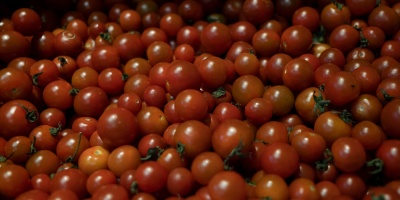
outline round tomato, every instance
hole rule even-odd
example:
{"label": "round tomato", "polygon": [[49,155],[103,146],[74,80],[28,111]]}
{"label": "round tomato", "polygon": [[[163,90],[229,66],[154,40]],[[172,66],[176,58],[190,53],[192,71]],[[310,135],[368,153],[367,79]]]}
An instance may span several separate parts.
{"label": "round tomato", "polygon": [[31,187],[29,174],[25,168],[19,165],[12,164],[8,164],[1,167],[0,168],[0,193],[6,197],[9,198],[15,198],[19,195],[26,191]]}
{"label": "round tomato", "polygon": [[152,192],[156,192],[161,190],[166,186],[168,177],[168,171],[161,165],[158,162],[154,161],[148,161],[143,163],[136,169],[135,176],[138,188],[142,191],[151,193]]}
{"label": "round tomato", "polygon": [[366,153],[364,148],[360,142],[356,139],[351,137],[341,137],[334,141],[331,147],[332,157],[333,155],[333,161],[336,167],[343,172],[347,172],[347,173],[359,171],[365,164],[366,162]]}
{"label": "round tomato", "polygon": [[316,133],[321,135],[325,140],[327,142],[327,146],[330,147],[335,140],[341,137],[350,136],[352,127],[348,118],[349,117],[345,115],[349,113],[348,112],[344,112],[340,113],[333,111],[328,111],[323,113],[316,119],[316,120],[314,124],[314,129]]}
{"label": "round tomato", "polygon": [[349,72],[344,71],[340,71],[335,73],[330,77],[325,86],[324,89],[326,96],[327,99],[331,101],[332,106],[338,107],[342,107],[346,105],[359,96],[361,90],[360,85],[354,76]]}
{"label": "round tomato", "polygon": [[95,146],[87,148],[83,151],[79,157],[78,161],[78,165],[79,169],[86,173],[88,175],[89,175],[96,171],[103,169],[107,169],[108,167],[108,158],[110,154],[108,150],[103,147],[99,146]]}
{"label": "round tomato", "polygon": [[268,145],[265,149],[261,156],[261,165],[264,172],[268,174],[272,173],[280,176],[286,178],[294,174],[299,167],[299,155],[295,148],[286,143],[279,142],[275,142]]}
{"label": "round tomato", "polygon": [[207,187],[209,191],[210,195],[211,198],[217,200],[229,199],[234,200],[238,200],[245,199],[246,197],[246,183],[244,179],[238,172],[232,171],[221,171],[214,175],[210,180]]}
{"label": "round tomato", "polygon": [[395,99],[386,104],[383,108],[381,112],[380,117],[381,126],[383,130],[387,136],[396,139],[400,139],[400,129],[397,125],[400,121],[400,99]]}

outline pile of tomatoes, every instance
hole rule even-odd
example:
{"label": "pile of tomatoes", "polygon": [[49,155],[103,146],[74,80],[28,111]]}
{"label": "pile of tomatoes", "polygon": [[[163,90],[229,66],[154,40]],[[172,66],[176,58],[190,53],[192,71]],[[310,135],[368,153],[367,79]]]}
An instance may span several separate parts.
{"label": "pile of tomatoes", "polygon": [[393,0],[226,0],[176,0],[172,1],[152,0],[27,0],[27,1],[0,1],[0,199],[36,200],[49,199],[87,199],[150,200],[154,199],[221,200],[268,199],[391,200],[400,199],[400,2]]}

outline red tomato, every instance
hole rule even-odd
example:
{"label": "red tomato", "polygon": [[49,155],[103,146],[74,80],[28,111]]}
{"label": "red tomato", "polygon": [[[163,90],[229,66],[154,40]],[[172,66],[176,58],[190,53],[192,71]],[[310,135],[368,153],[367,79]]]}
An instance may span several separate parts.
{"label": "red tomato", "polygon": [[396,139],[400,139],[400,130],[398,126],[397,125],[400,119],[400,113],[399,109],[400,105],[400,99],[395,99],[386,104],[383,108],[380,114],[380,118],[381,126],[383,130],[387,136]]}
{"label": "red tomato", "polygon": [[25,99],[29,98],[31,94],[33,89],[33,85],[31,80],[29,76],[23,71],[15,68],[9,67],[5,68],[0,70],[0,86],[2,89],[0,93],[0,100],[3,101],[9,101],[15,99]]}
{"label": "red tomato", "polygon": [[88,176],[96,171],[103,169],[107,169],[108,167],[108,159],[110,154],[108,150],[103,147],[99,146],[94,146],[88,148],[83,151],[79,157],[78,161],[78,165],[79,169],[86,173]]}
{"label": "red tomato", "polygon": [[106,146],[112,149],[122,145],[129,144],[138,136],[138,129],[137,120],[133,113],[123,108],[111,108],[103,112],[98,120],[97,126],[97,130],[100,137],[103,141]]}
{"label": "red tomato", "polygon": [[366,153],[364,148],[360,142],[354,138],[350,137],[343,137],[336,139],[333,143],[331,147],[332,157],[333,155],[333,161],[336,167],[340,170],[348,173],[355,172],[361,169],[365,165],[366,159]]}
{"label": "red tomato", "polygon": [[340,71],[338,72],[333,74],[329,79],[326,84],[324,89],[326,96],[327,99],[331,101],[332,106],[338,107],[342,107],[346,105],[359,96],[360,92],[360,85],[354,76],[349,72],[344,71]]}
{"label": "red tomato", "polygon": [[[276,143],[269,144],[265,149],[261,157],[261,162],[262,168],[267,174],[271,173],[276,174],[284,178],[288,177],[295,173],[299,166],[299,155],[293,147],[286,143],[278,142],[274,142]],[[284,168],[281,166],[285,166]]]}
{"label": "red tomato", "polygon": [[86,186],[86,182],[88,177],[84,172],[79,169],[73,168],[69,168],[71,169],[67,169],[57,172],[52,179],[51,184],[51,192],[54,192],[60,189],[65,189],[70,190],[76,194],[79,198],[83,198],[85,197],[87,193]]}
{"label": "red tomato", "polygon": [[228,199],[237,200],[245,199],[246,197],[246,183],[244,179],[238,172],[232,171],[221,171],[213,176],[210,180],[207,187],[208,187],[209,193],[211,198],[216,200],[220,200],[228,198]]}
{"label": "red tomato", "polygon": [[399,140],[391,139],[392,140],[387,140],[383,142],[382,142],[381,146],[377,149],[376,153],[376,157],[382,160],[383,162],[383,173],[385,177],[392,180],[399,179],[400,175],[400,174],[396,167],[400,161],[399,150],[398,150],[400,146],[399,147],[400,142]]}
{"label": "red tomato", "polygon": [[156,192],[161,190],[166,186],[168,178],[168,171],[161,165],[158,162],[154,161],[148,161],[143,163],[136,169],[135,176],[137,183],[139,189],[144,192]]}
{"label": "red tomato", "polygon": [[19,165],[12,164],[8,164],[1,167],[0,168],[0,193],[6,197],[9,198],[15,198],[26,191],[31,187],[29,174],[25,168]]}

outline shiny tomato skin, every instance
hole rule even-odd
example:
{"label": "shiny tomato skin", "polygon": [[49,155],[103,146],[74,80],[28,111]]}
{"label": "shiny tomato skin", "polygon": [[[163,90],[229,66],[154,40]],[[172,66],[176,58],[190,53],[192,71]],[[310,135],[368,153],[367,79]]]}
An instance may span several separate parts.
{"label": "shiny tomato skin", "polygon": [[78,160],[78,165],[79,169],[80,169],[88,175],[88,176],[96,171],[103,169],[107,169],[108,167],[108,158],[110,154],[108,150],[103,147],[99,146],[93,146],[83,151]]}
{"label": "shiny tomato skin", "polygon": [[[267,146],[261,156],[261,165],[264,172],[268,174],[273,173],[281,176],[285,179],[295,173],[299,166],[299,155],[293,147],[286,143],[279,142],[275,142]],[[284,168],[281,166],[285,166]]]}
{"label": "shiny tomato skin", "polygon": [[109,104],[109,100],[107,95],[105,91],[99,87],[93,86],[92,86],[81,89],[74,98],[73,106],[74,110],[78,115],[83,116],[97,118],[101,115],[103,111]]}
{"label": "shiny tomato skin", "polygon": [[355,172],[361,169],[365,165],[366,159],[366,153],[364,148],[360,142],[354,138],[350,137],[341,137],[334,141],[331,147],[332,156],[334,157],[334,163],[337,168],[343,172],[352,173],[350,172]]}
{"label": "shiny tomato skin", "polygon": [[0,193],[6,197],[11,199],[16,197],[29,189],[31,185],[30,180],[29,174],[25,168],[19,165],[12,164],[8,164],[1,167],[0,168],[0,178],[1,182],[0,187]]}
{"label": "shiny tomato skin", "polygon": [[0,86],[2,89],[0,93],[0,100],[3,101],[7,101],[15,99],[27,99],[31,94],[33,89],[33,85],[31,80],[29,76],[23,71],[15,68],[7,67],[8,68],[1,69],[0,72]]}
{"label": "shiny tomato skin", "polygon": [[167,183],[168,173],[168,171],[161,165],[158,162],[154,161],[149,161],[142,163],[137,169],[135,175],[136,179],[139,189],[140,189],[145,192],[155,192],[159,191],[165,187]]}
{"label": "shiny tomato skin", "polygon": [[333,142],[337,139],[341,137],[350,136],[351,132],[352,126],[341,119],[338,114],[333,111],[328,111],[323,113],[322,113],[316,120],[314,124],[314,131],[324,137],[328,147],[332,145]]}
{"label": "shiny tomato skin", "polygon": [[37,126],[39,119],[38,120],[39,114],[37,108],[30,102],[25,100],[21,100],[12,100],[7,102],[0,107],[0,118],[3,120],[0,120],[0,136],[4,137],[5,139],[9,139],[14,136],[23,135],[27,136],[33,128]]}
{"label": "shiny tomato skin", "polygon": [[115,148],[122,145],[126,144],[130,144],[138,135],[138,129],[137,120],[135,116],[130,111],[123,108],[112,108],[103,112],[98,121],[97,126],[97,130],[100,137],[104,142],[105,145],[111,148]]}
{"label": "shiny tomato skin", "polygon": [[325,86],[325,90],[326,98],[331,101],[331,105],[337,107],[342,107],[346,105],[359,96],[361,90],[360,85],[355,78],[350,72],[340,71],[331,76]]}
{"label": "shiny tomato skin", "polygon": [[237,200],[245,199],[246,197],[246,189],[245,191],[246,184],[244,178],[238,173],[234,171],[223,171],[216,174],[211,178],[209,183],[208,184],[208,188],[210,195],[211,198],[217,200],[222,200],[228,198],[228,199]]}
{"label": "shiny tomato skin", "polygon": [[381,146],[377,149],[376,153],[376,157],[382,160],[384,165],[383,166],[383,175],[387,178],[391,180],[394,180],[399,179],[400,175],[399,171],[397,169],[398,164],[400,163],[399,148],[400,141],[395,139],[390,139],[383,142],[382,142]]}
{"label": "shiny tomato skin", "polygon": [[54,192],[60,189],[65,189],[73,191],[79,198],[83,198],[85,197],[87,193],[86,186],[86,182],[88,177],[84,172],[79,169],[73,168],[69,168],[71,169],[66,169],[58,172],[56,173],[55,174],[51,182],[51,192]]}
{"label": "shiny tomato skin", "polygon": [[221,55],[226,52],[229,48],[233,40],[231,34],[230,30],[228,26],[224,24],[216,22],[215,22],[208,24],[201,33],[200,36],[200,40],[203,48],[205,52],[207,52],[217,56]]}
{"label": "shiny tomato skin", "polygon": [[396,124],[398,124],[400,119],[400,114],[399,110],[400,104],[400,99],[395,99],[386,104],[382,109],[380,116],[381,127],[387,136],[394,139],[400,139],[400,130]]}

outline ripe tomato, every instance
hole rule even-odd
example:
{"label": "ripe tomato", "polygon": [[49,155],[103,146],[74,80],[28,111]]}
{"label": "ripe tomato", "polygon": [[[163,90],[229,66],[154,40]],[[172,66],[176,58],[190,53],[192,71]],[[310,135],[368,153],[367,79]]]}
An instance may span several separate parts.
{"label": "ripe tomato", "polygon": [[212,134],[212,146],[215,152],[223,158],[228,158],[226,157],[233,158],[238,155],[230,155],[235,148],[237,154],[249,152],[251,148],[252,143],[254,139],[254,131],[248,126],[247,126],[245,122],[235,119],[229,119],[224,121],[223,121],[217,126]]}
{"label": "ripe tomato", "polygon": [[51,181],[51,191],[52,193],[60,189],[63,189],[70,190],[73,192],[81,199],[85,197],[87,193],[86,186],[87,179],[88,177],[82,170],[74,168],[69,168],[71,169],[66,169],[58,172],[54,175]]}
{"label": "ripe tomato", "polygon": [[264,92],[262,97],[265,98],[270,101],[273,105],[273,110],[274,116],[283,116],[289,113],[292,109],[294,107],[295,99],[293,92],[286,86],[284,85],[273,85],[275,86],[267,87],[267,88]]}
{"label": "ripe tomato", "polygon": [[260,177],[259,180],[255,181],[256,186],[255,187],[255,192],[257,197],[259,198],[263,198],[284,199],[289,199],[289,190],[288,186],[285,181],[281,176],[274,174],[265,174]]}
{"label": "ripe tomato", "polygon": [[98,120],[97,126],[97,130],[100,137],[103,141],[105,145],[111,149],[115,148],[122,145],[129,144],[138,136],[138,129],[137,120],[133,113],[123,108],[111,108],[104,111]]}
{"label": "ripe tomato", "polygon": [[247,103],[244,110],[245,112],[246,119],[255,124],[256,125],[260,125],[264,124],[269,121],[272,118],[273,114],[273,104],[268,100],[264,98],[255,98]]}
{"label": "ripe tomato", "polygon": [[[271,173],[276,174],[284,178],[288,177],[295,173],[299,166],[299,155],[293,147],[286,143],[278,142],[274,142],[276,143],[269,144],[265,149],[261,156],[261,166],[265,173],[269,174]],[[285,166],[284,168],[281,166]]]}
{"label": "ripe tomato", "polygon": [[168,175],[168,171],[161,165],[158,162],[154,161],[147,161],[138,166],[138,167],[135,173],[135,176],[138,187],[141,191],[150,193],[159,191],[165,187],[167,183]]}
{"label": "ripe tomato", "polygon": [[328,111],[323,113],[315,120],[314,127],[315,132],[321,135],[325,140],[327,142],[327,146],[330,147],[335,140],[341,137],[350,136],[351,132],[352,126],[346,118],[343,119],[341,118],[346,116],[340,116],[344,114],[337,113],[334,111]]}
{"label": "ripe tomato", "polygon": [[261,29],[254,33],[254,34],[251,41],[252,47],[253,45],[254,50],[257,55],[262,56],[268,57],[273,56],[277,53],[280,48],[280,38],[281,40],[280,34],[273,30],[267,29]]}
{"label": "ripe tomato", "polygon": [[5,103],[0,107],[0,118],[3,120],[0,120],[0,136],[4,137],[5,139],[9,139],[14,136],[23,136],[23,135],[27,136],[33,128],[37,126],[38,122],[39,114],[37,109],[31,102],[24,100],[16,99],[18,100],[12,100]]}
{"label": "ripe tomato", "polygon": [[291,199],[308,199],[312,200],[312,199],[316,200],[321,198],[320,197],[317,190],[315,185],[314,182],[308,179],[304,178],[296,178],[296,179],[292,181],[289,185],[289,195]]}
{"label": "ripe tomato", "polygon": [[360,35],[359,31],[350,25],[346,24],[342,24],[334,28],[331,33],[329,37],[329,44],[330,44],[332,48],[336,48],[340,50],[345,54],[349,53],[349,52],[357,46],[360,40]]}
{"label": "ripe tomato", "polygon": [[263,124],[257,129],[255,137],[257,141],[258,140],[267,144],[277,142],[288,142],[288,130],[284,123],[283,122],[275,121],[270,121]]}
{"label": "ripe tomato", "polygon": [[65,136],[63,136],[57,144],[56,151],[57,156],[59,157],[61,161],[66,162],[77,162],[80,156],[84,150],[90,147],[89,142],[89,140],[80,133],[72,133]]}
{"label": "ripe tomato", "polygon": [[14,30],[6,30],[0,32],[0,60],[7,63],[16,58],[21,57],[25,57],[29,55],[30,53],[30,44],[28,40],[20,33]]}
{"label": "ripe tomato", "polygon": [[221,171],[214,175],[210,180],[207,187],[208,187],[209,193],[211,198],[216,200],[220,200],[228,198],[228,199],[237,200],[245,199],[246,197],[246,183],[244,179],[238,172],[232,171]]}
{"label": "ripe tomato", "polygon": [[172,62],[165,72],[166,83],[166,88],[169,93],[174,97],[175,97],[182,91],[186,89],[199,89],[201,85],[201,76],[197,68],[193,63],[186,61],[181,60],[177,60],[177,61]]}
{"label": "ripe tomato", "polygon": [[33,89],[33,85],[31,80],[29,76],[23,71],[15,68],[9,67],[5,68],[0,70],[0,86],[2,89],[0,93],[0,100],[3,101],[9,101],[15,99],[25,99],[29,98],[31,94]]}
{"label": "ripe tomato", "polygon": [[304,122],[311,124],[313,124],[319,115],[326,111],[327,107],[329,103],[329,100],[326,100],[325,93],[322,92],[319,88],[315,87],[310,87],[303,90],[296,96],[295,103],[295,108],[298,114]]}
{"label": "ripe tomato", "polygon": [[381,127],[374,123],[370,121],[360,121],[353,127],[351,133],[351,137],[352,137],[358,140],[363,146],[365,150],[376,150],[381,144],[384,140],[385,137]]}
{"label": "ripe tomato", "polygon": [[26,163],[25,167],[31,177],[32,177],[38,174],[44,174],[51,175],[51,174],[56,172],[61,163],[60,159],[57,156],[54,152],[47,150],[40,150],[30,156]]}
{"label": "ripe tomato", "polygon": [[62,79],[58,79],[51,82],[46,85],[43,90],[43,99],[47,106],[52,108],[56,108],[63,111],[68,109],[72,107],[73,106],[74,98],[75,93],[71,84],[68,82]]}
{"label": "ripe tomato", "polygon": [[381,126],[386,135],[394,139],[399,139],[400,137],[400,128],[395,124],[398,124],[400,119],[400,114],[399,110],[400,104],[400,99],[395,99],[386,104],[383,108],[380,114],[380,118]]}
{"label": "ripe tomato", "polygon": [[335,182],[336,185],[340,191],[342,195],[346,195],[354,199],[362,199],[363,195],[365,194],[367,190],[367,186],[363,179],[359,176],[353,173],[341,173],[337,178]]}
{"label": "ripe tomato", "polygon": [[326,84],[324,89],[326,96],[327,99],[331,101],[332,106],[338,107],[342,107],[346,105],[359,96],[360,92],[360,85],[353,75],[349,72],[344,71],[341,71],[334,73],[329,79]]}
{"label": "ripe tomato", "polygon": [[31,187],[29,174],[25,168],[19,165],[13,164],[8,164],[1,167],[0,168],[0,193],[6,197],[11,199],[15,198],[19,195],[26,191]]}
{"label": "ripe tomato", "polygon": [[317,183],[316,183],[315,187],[320,195],[321,199],[328,199],[340,196],[341,194],[340,190],[338,188],[335,184],[330,181],[321,181]]}
{"label": "ripe tomato", "polygon": [[307,61],[303,59],[299,58],[295,58],[290,61],[284,66],[282,74],[282,79],[285,86],[286,86],[294,92],[296,93],[302,91],[308,87],[311,86],[314,80],[314,71],[312,65]]}
{"label": "ripe tomato", "polygon": [[222,159],[217,153],[209,151],[208,151],[198,154],[193,160],[191,166],[191,171],[193,175],[194,180],[198,183],[202,185],[207,185],[210,180],[213,176],[219,172],[224,170],[224,164]]}
{"label": "ripe tomato", "polygon": [[86,183],[86,188],[89,194],[93,195],[95,191],[104,185],[113,184],[117,183],[117,178],[110,170],[104,169],[100,169],[102,170],[98,170],[89,175],[87,180]]}
{"label": "ripe tomato", "polygon": [[107,165],[109,170],[115,174],[115,176],[116,176],[120,177],[124,171],[126,171],[130,169],[135,169],[140,165],[141,161],[141,157],[139,152],[137,148],[133,146],[129,145],[122,145],[112,150],[107,159]]}
{"label": "ripe tomato", "polygon": [[83,151],[79,157],[78,162],[78,166],[80,170],[81,170],[89,176],[91,174],[96,171],[103,169],[107,169],[108,167],[108,159],[110,154],[108,150],[103,147],[99,146],[95,146],[87,148]]}
{"label": "ripe tomato", "polygon": [[308,163],[312,163],[317,161],[322,158],[323,154],[326,149],[326,143],[323,137],[320,135],[314,132],[310,131],[304,131],[292,137],[291,142],[291,146],[296,150],[299,155],[300,161]]}
{"label": "ripe tomato", "polygon": [[[172,147],[168,147],[170,148],[167,148],[161,152],[161,155],[159,155],[156,161],[164,168],[169,172],[179,167],[187,167],[188,165],[188,161],[187,156],[185,156],[183,151],[184,149]],[[146,160],[148,158],[147,156]]]}
{"label": "ripe tomato", "polygon": [[181,167],[173,169],[168,175],[167,182],[167,189],[172,195],[176,195],[185,197],[189,195],[192,191],[194,188],[195,184],[194,180],[193,175],[189,169],[182,167]]}
{"label": "ripe tomato", "polygon": [[255,98],[259,98],[263,96],[264,92],[264,86],[261,80],[257,77],[253,75],[244,75],[242,76],[241,76],[235,80],[232,86],[232,96],[235,101],[240,105],[244,107],[245,106],[246,106],[248,102]]}
{"label": "ripe tomato", "polygon": [[184,155],[190,158],[195,158],[199,154],[206,151],[210,150],[212,144],[211,143],[212,133],[209,127],[203,123],[199,121],[195,120],[188,120],[179,124],[176,130],[174,137],[175,143],[183,146],[184,150]]}
{"label": "ripe tomato", "polygon": [[312,35],[310,30],[303,26],[299,25],[293,25],[284,30],[281,36],[281,48],[283,51],[291,56],[296,57],[308,52],[312,45]]}
{"label": "ripe tomato", "polygon": [[205,52],[210,53],[216,56],[219,56],[226,52],[229,48],[232,43],[232,38],[230,30],[228,26],[224,24],[216,22],[212,22],[214,23],[210,23],[206,26],[204,28],[200,35],[200,41]]}
{"label": "ripe tomato", "polygon": [[84,88],[78,92],[74,99],[73,106],[74,110],[78,115],[83,116],[97,118],[102,114],[104,109],[109,105],[109,100],[107,95],[104,90],[98,87],[93,86]]}
{"label": "ripe tomato", "polygon": [[399,171],[397,170],[397,166],[399,162],[400,164],[399,147],[400,141],[395,139],[390,139],[383,142],[382,142],[381,146],[377,149],[376,153],[376,157],[382,160],[383,162],[383,175],[387,178],[392,180],[399,179],[400,175]]}
{"label": "ripe tomato", "polygon": [[366,153],[364,148],[360,142],[356,139],[351,137],[343,137],[336,139],[333,143],[331,147],[332,156],[334,157],[333,161],[336,167],[343,172],[352,173],[350,172],[355,172],[362,168],[365,164],[366,160]]}
{"label": "ripe tomato", "polygon": [[175,107],[177,115],[181,121],[190,120],[200,120],[205,117],[206,114],[208,110],[208,104],[206,99],[202,93],[200,91],[192,89],[186,89],[181,92],[176,96],[175,103]]}

